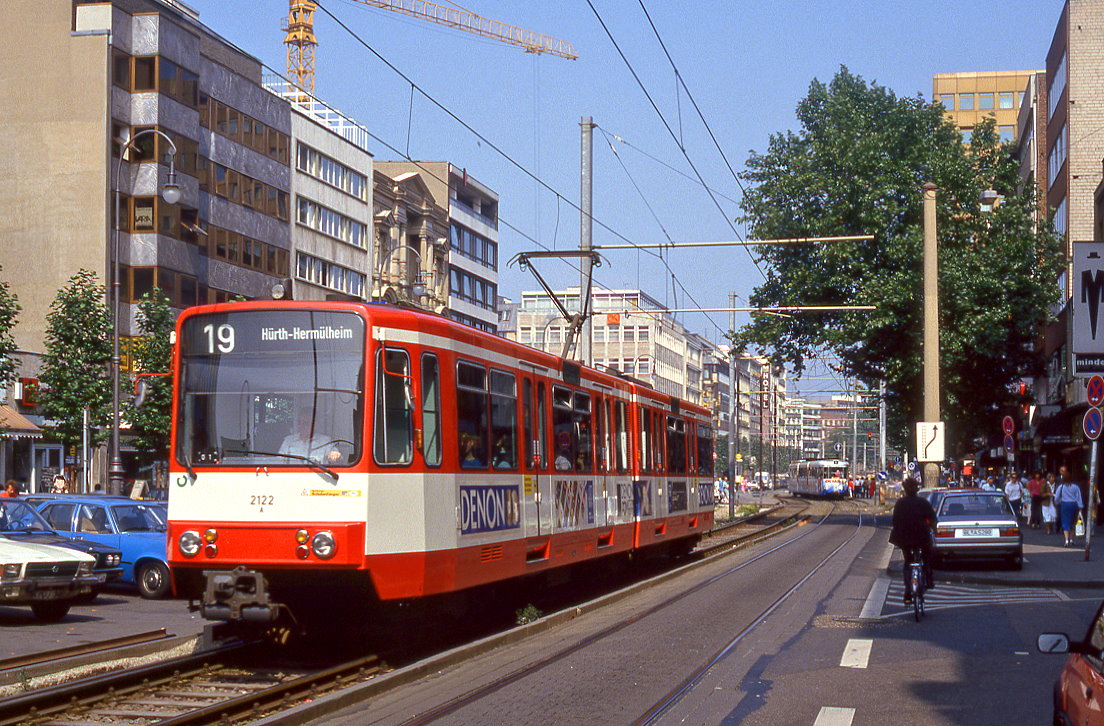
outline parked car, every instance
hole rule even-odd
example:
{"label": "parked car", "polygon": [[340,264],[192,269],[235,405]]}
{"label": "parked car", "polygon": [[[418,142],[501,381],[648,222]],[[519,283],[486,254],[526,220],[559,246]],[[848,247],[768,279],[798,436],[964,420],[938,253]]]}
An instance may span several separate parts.
{"label": "parked car", "polygon": [[136,584],[141,595],[147,598],[159,598],[168,595],[171,585],[166,557],[166,525],[148,503],[123,497],[96,495],[59,496],[41,503],[38,508],[50,525],[63,535],[70,538],[79,537],[115,546],[122,551],[123,582]]}
{"label": "parked car", "polygon": [[97,585],[93,587],[88,599],[94,598],[104,584],[119,580],[122,576],[121,551],[117,548],[110,545],[81,538],[68,538],[55,531],[30,502],[19,499],[0,499],[0,536],[16,541],[62,546],[91,555],[96,559],[92,574],[97,575]]}
{"label": "parked car", "polygon": [[1066,633],[1043,633],[1038,636],[1037,647],[1043,653],[1068,653],[1069,657],[1053,688],[1053,724],[1061,726],[1086,724],[1090,726],[1100,726],[1103,722],[1101,696],[1104,692],[1104,674],[1101,670],[1100,656],[1104,649],[1104,603],[1091,621],[1083,640],[1073,642]]}
{"label": "parked car", "polygon": [[997,557],[1005,559],[1016,569],[1021,569],[1023,560],[1023,541],[1019,524],[1004,493],[979,490],[946,490],[941,493],[936,510],[938,521],[935,537],[935,553],[937,559],[965,557]]}
{"label": "parked car", "polygon": [[38,619],[51,622],[58,621],[66,615],[77,598],[89,594],[99,579],[92,573],[95,560],[92,556],[69,548],[26,542],[19,542],[0,536],[0,605],[29,605]]}

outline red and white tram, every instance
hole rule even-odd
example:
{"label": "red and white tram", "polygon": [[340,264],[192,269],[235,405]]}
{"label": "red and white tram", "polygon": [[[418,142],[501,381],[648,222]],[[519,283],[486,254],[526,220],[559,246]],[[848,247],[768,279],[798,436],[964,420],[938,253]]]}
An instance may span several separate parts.
{"label": "red and white tram", "polygon": [[169,509],[169,557],[177,594],[199,601],[205,618],[273,622],[283,607],[351,596],[379,603],[444,595],[631,551],[687,551],[713,523],[713,441],[708,412],[617,375],[600,372],[431,314],[376,304],[284,301],[221,304],[187,309],[178,320]]}

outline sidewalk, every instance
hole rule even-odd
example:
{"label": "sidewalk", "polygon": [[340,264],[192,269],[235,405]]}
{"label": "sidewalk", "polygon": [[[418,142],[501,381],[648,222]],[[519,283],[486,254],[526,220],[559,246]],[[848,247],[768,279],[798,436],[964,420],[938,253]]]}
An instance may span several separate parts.
{"label": "sidewalk", "polygon": [[[1059,534],[1046,535],[1044,530],[1022,527],[1024,543],[1024,563],[1021,571],[1013,571],[1007,565],[996,560],[967,560],[946,562],[934,571],[936,581],[993,585],[1104,589],[1104,525],[1098,525],[1093,533],[1091,559],[1086,562],[1083,537],[1077,540],[1077,546],[1068,548],[1062,546],[1063,537]],[[895,547],[886,571],[898,580],[901,576],[902,561],[899,549]]]}

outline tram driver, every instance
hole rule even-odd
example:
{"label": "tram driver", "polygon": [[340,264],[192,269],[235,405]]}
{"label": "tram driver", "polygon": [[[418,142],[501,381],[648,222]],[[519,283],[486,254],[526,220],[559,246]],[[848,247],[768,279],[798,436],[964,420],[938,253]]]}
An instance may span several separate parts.
{"label": "tram driver", "polygon": [[283,440],[278,453],[287,455],[305,457],[318,462],[329,464],[338,463],[342,458],[342,453],[336,446],[337,442],[331,437],[314,430],[315,420],[314,409],[306,404],[296,409],[293,427],[291,433]]}

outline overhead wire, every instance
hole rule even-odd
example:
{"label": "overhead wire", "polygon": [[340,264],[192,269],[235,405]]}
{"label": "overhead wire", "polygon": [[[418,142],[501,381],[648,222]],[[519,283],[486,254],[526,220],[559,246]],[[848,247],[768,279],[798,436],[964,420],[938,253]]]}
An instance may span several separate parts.
{"label": "overhead wire", "polygon": [[[603,18],[591,0],[586,1],[605,33],[664,126],[668,133],[694,173],[702,187],[706,189],[708,195],[716,208],[732,231],[739,239],[743,238],[720,204],[686,150],[685,146],[674,131],[665,116],[641,79],[635,68],[622,49]],[[766,275],[750,250],[746,250],[755,267],[766,280]],[[677,69],[668,53],[668,59],[677,74]]]}
{"label": "overhead wire", "polygon": [[[328,16],[357,42],[370,52],[410,86],[457,123],[474,136],[486,144],[508,162],[539,185],[581,213],[582,208],[540,178],[461,118],[442,103],[435,99],[380,53],[319,1],[315,5]],[[638,244],[592,216],[592,221],[626,243],[634,246]],[[509,223],[504,223],[507,227],[513,230],[526,239],[546,249],[548,247]],[[397,149],[371,133],[370,136],[410,161],[414,161]],[[719,330],[724,330],[706,313],[701,313]],[[645,249],[644,251],[663,259],[662,255]],[[577,270],[581,267],[564,260],[568,265]],[[704,185],[704,181],[695,168],[700,183]],[[704,307],[695,300],[694,305],[698,307]],[[679,281],[679,285],[686,292],[685,286]],[[599,288],[610,290],[600,283]],[[739,236],[738,232],[733,228],[734,233]],[[693,169],[692,162],[688,161]],[[687,291],[688,297],[692,298]]]}

